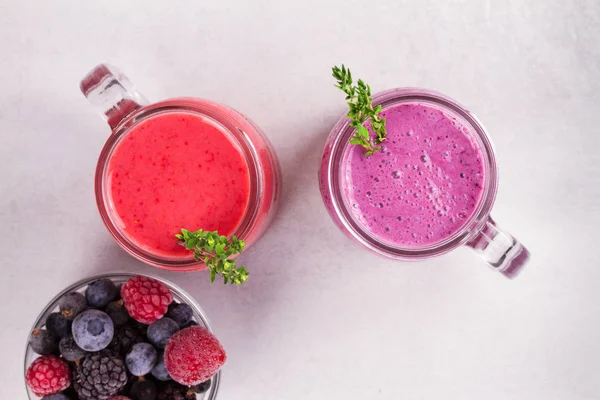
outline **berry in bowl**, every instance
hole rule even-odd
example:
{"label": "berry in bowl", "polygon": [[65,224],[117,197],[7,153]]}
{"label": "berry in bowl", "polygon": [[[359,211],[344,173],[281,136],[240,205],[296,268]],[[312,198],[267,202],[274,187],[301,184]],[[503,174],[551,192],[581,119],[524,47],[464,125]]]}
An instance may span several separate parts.
{"label": "berry in bowl", "polygon": [[157,277],[122,273],[96,276],[75,283],[58,294],[46,307],[37,319],[29,337],[25,357],[25,380],[29,399],[60,400],[211,400],[216,398],[220,380],[220,369],[226,360],[225,351],[211,330],[200,306],[188,295],[175,285]]}

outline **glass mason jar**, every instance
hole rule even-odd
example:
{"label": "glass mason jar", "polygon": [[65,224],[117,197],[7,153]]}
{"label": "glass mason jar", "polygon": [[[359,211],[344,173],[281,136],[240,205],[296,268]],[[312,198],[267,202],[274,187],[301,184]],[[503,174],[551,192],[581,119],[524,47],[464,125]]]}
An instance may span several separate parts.
{"label": "glass mason jar", "polygon": [[195,261],[191,255],[173,256],[157,253],[131,239],[125,231],[123,223],[118,216],[109,194],[109,181],[108,166],[117,146],[135,126],[155,116],[170,113],[189,113],[200,117],[219,127],[219,129],[239,151],[248,168],[250,180],[249,191],[249,200],[239,223],[232,234],[245,241],[248,247],[257,241],[270,224],[277,210],[281,188],[281,174],[278,159],[268,139],[255,124],[242,114],[224,105],[207,100],[195,98],[176,98],[151,104],[137,91],[133,85],[117,68],[102,64],[93,69],[81,82],[81,90],[90,102],[100,111],[107,121],[112,131],[100,154],[95,174],[95,189],[97,204],[102,220],[112,236],[123,249],[142,262],[160,268],[179,271],[189,271],[205,269],[204,263]]}
{"label": "glass mason jar", "polygon": [[335,224],[351,239],[366,248],[380,255],[398,260],[414,261],[441,255],[465,245],[473,249],[495,270],[510,278],[516,276],[524,266],[529,258],[529,252],[524,246],[508,233],[500,229],[490,215],[497,191],[498,181],[498,171],[493,148],[485,129],[475,116],[451,98],[432,91],[416,88],[400,88],[378,93],[373,98],[373,105],[382,105],[383,111],[404,104],[421,104],[439,110],[457,120],[471,131],[483,157],[484,179],[482,194],[474,211],[458,230],[439,242],[423,246],[405,247],[384,241],[374,235],[353,215],[344,184],[346,178],[343,166],[345,154],[351,145],[348,142],[354,130],[345,114],[332,129],[325,147],[319,174],[319,180],[322,197],[328,211]]}

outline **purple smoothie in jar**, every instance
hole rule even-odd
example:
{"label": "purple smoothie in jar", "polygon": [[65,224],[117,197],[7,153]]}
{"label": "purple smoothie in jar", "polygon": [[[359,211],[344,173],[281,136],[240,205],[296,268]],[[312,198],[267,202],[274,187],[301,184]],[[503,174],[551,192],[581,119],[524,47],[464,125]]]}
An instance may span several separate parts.
{"label": "purple smoothie in jar", "polygon": [[430,105],[415,102],[393,106],[383,111],[381,115],[386,118],[387,136],[381,151],[367,157],[363,147],[351,145],[346,146],[342,164],[343,177],[342,186],[345,201],[355,220],[376,239],[403,248],[414,248],[425,247],[439,243],[460,231],[476,212],[482,196],[485,179],[483,155],[475,134],[456,117]]}

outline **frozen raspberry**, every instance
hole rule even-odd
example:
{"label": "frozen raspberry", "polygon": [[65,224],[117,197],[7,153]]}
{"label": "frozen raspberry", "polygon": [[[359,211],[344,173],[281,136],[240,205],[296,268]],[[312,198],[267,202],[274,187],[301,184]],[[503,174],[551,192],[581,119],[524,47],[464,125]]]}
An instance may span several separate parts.
{"label": "frozen raspberry", "polygon": [[71,383],[69,367],[66,362],[57,357],[52,355],[38,357],[28,368],[26,374],[26,383],[32,390],[35,395],[40,397],[58,393],[69,387]]}
{"label": "frozen raspberry", "polygon": [[191,386],[199,384],[207,380],[217,373],[226,361],[226,355],[222,346],[214,335],[204,328],[199,326],[193,326],[182,330],[174,334],[168,342],[166,346],[164,355],[166,368],[172,379],[181,384]]}
{"label": "frozen raspberry", "polygon": [[131,317],[140,322],[146,324],[150,324],[159,319],[167,312],[169,304],[173,301],[173,297],[169,289],[162,283],[154,279],[142,276],[137,276],[130,279],[122,286],[121,293],[125,306]]}
{"label": "frozen raspberry", "polygon": [[118,396],[114,397],[111,397],[110,400],[132,400],[128,397],[122,396]]}

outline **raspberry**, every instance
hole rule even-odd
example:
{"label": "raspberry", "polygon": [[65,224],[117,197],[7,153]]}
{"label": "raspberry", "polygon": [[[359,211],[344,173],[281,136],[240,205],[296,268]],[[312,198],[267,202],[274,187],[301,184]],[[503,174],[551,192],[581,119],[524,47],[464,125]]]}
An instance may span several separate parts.
{"label": "raspberry", "polygon": [[226,360],[226,355],[224,349],[214,335],[204,328],[199,326],[193,326],[182,330],[174,334],[168,342],[165,349],[165,362],[166,368],[173,380],[184,385],[192,386],[203,382],[207,380],[217,373]]}
{"label": "raspberry", "polygon": [[111,397],[110,400],[132,400],[128,397],[122,396],[118,396],[114,397]]}
{"label": "raspberry", "polygon": [[40,397],[58,393],[69,387],[71,383],[69,367],[66,362],[57,357],[52,355],[38,357],[29,367],[26,373],[26,383],[31,388],[35,395]]}
{"label": "raspberry", "polygon": [[150,324],[159,319],[167,312],[169,304],[173,301],[173,297],[169,289],[162,283],[154,279],[142,276],[137,276],[130,279],[122,286],[121,293],[125,306],[131,317],[140,322],[146,324]]}

